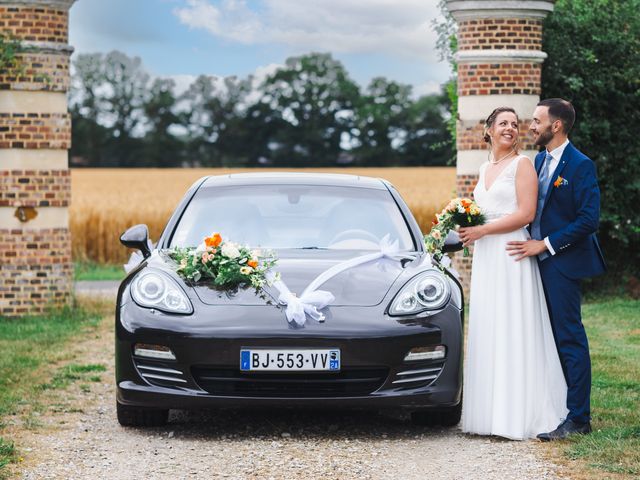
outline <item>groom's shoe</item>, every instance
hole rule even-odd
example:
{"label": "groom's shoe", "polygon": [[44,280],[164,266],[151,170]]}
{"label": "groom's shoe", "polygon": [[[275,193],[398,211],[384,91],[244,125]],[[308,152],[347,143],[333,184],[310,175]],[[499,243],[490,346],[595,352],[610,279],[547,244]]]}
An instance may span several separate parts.
{"label": "groom's shoe", "polygon": [[590,422],[584,423],[577,423],[571,420],[566,419],[554,430],[550,432],[537,435],[537,438],[542,441],[551,441],[564,439],[573,434],[587,434],[591,432],[591,427]]}

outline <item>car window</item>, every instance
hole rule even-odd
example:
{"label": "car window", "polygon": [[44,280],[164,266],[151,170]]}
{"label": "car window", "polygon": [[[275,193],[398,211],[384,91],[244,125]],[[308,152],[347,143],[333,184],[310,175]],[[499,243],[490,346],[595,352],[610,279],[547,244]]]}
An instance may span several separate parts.
{"label": "car window", "polygon": [[381,239],[388,234],[391,240],[398,240],[401,250],[414,250],[411,234],[404,218],[388,190],[346,187],[322,186],[261,185],[257,186],[209,187],[199,190],[191,201],[175,229],[170,246],[195,246],[213,232],[219,232],[223,238],[252,247],[279,248],[315,248],[377,250]]}

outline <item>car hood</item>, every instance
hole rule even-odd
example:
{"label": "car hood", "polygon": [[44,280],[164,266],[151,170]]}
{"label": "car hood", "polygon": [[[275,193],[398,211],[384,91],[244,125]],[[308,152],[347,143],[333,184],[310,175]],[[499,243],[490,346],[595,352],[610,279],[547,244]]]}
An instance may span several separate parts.
{"label": "car hood", "polygon": [[[335,296],[334,306],[378,306],[403,270],[401,261],[386,259],[379,259],[347,269],[328,280],[318,289],[331,292]],[[328,269],[337,264],[372,251],[318,250],[281,250],[277,252],[278,260],[273,270],[280,273],[282,282],[296,295],[300,295],[315,278]],[[264,286],[264,291],[257,294],[253,288],[240,289],[236,292],[224,292],[205,284],[190,287],[203,303],[211,305],[264,305],[266,301],[276,302],[280,292],[273,286]]]}

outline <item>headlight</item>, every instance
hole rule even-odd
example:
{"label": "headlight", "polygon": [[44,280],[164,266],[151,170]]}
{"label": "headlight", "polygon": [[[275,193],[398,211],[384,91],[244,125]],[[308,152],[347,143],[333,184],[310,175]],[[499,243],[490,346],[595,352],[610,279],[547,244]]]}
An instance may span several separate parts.
{"label": "headlight", "polygon": [[419,275],[410,280],[400,291],[396,296],[392,302],[389,309],[389,314],[394,316],[415,314],[424,311],[442,309],[447,303],[451,295],[450,285],[445,276],[441,273],[434,270],[430,270]]}
{"label": "headlight", "polygon": [[184,292],[174,280],[167,276],[160,273],[152,272],[146,272],[137,276],[133,281],[131,287],[132,296],[135,302],[141,307],[154,308],[171,313],[189,314],[193,312],[193,308],[189,300]]}

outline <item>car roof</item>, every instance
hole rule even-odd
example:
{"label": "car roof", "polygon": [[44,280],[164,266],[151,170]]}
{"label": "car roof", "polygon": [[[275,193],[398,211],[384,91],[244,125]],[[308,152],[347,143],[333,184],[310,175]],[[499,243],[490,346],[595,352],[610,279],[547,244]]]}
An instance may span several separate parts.
{"label": "car roof", "polygon": [[206,177],[200,188],[232,186],[257,185],[311,185],[338,186],[362,188],[377,189],[386,190],[386,181],[379,178],[355,175],[326,173],[296,172],[257,172],[255,173],[241,173]]}

